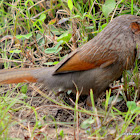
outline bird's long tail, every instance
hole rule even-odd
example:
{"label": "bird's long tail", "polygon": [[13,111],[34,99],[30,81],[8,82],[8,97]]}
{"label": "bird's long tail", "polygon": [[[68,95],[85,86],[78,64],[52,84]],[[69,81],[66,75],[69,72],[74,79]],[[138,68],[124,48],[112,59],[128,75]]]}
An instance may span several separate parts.
{"label": "bird's long tail", "polygon": [[37,82],[37,78],[34,76],[33,75],[40,70],[38,69],[40,68],[25,68],[21,69],[12,69],[4,70],[0,70],[0,84],[7,84],[16,83],[20,83],[24,82],[26,83],[33,82]]}

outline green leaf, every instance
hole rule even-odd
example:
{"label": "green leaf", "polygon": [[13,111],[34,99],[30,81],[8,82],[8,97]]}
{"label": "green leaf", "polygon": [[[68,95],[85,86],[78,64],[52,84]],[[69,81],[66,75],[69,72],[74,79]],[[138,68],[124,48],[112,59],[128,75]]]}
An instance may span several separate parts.
{"label": "green leaf", "polygon": [[73,5],[72,0],[68,0],[68,6],[71,11],[72,11],[73,7]]}
{"label": "green leaf", "polygon": [[53,48],[47,48],[45,51],[45,53],[49,54],[54,53],[55,53],[57,49]]}
{"label": "green leaf", "polygon": [[56,50],[55,54],[59,53],[61,51],[62,47],[60,47]]}
{"label": "green leaf", "polygon": [[108,24],[106,23],[101,26],[102,27],[102,31]]}
{"label": "green leaf", "polygon": [[32,33],[27,33],[29,34],[24,35],[24,38],[29,39],[32,35]]}
{"label": "green leaf", "polygon": [[17,40],[18,39],[21,39],[24,35],[16,35]]}
{"label": "green leaf", "polygon": [[81,123],[81,128],[86,129],[92,125],[90,124],[93,124],[95,122],[93,118],[91,116],[90,118],[86,120]]}
{"label": "green leaf", "polygon": [[14,53],[18,54],[22,51],[17,49],[15,50],[9,51],[10,53]]}
{"label": "green leaf", "polygon": [[44,22],[45,18],[46,20],[46,15],[44,14],[42,14],[39,19],[40,20]]}
{"label": "green leaf", "polygon": [[[46,43],[45,42],[44,38],[42,38],[42,35],[38,33],[37,33],[36,37],[38,45],[40,46]],[[40,40],[40,38],[41,38],[41,39]]]}
{"label": "green leaf", "polygon": [[57,38],[57,42],[62,41],[63,41],[63,43],[64,45],[66,41],[68,43],[72,36],[73,35],[68,32],[66,32],[64,33],[59,37]]}
{"label": "green leaf", "polygon": [[32,33],[29,33],[25,35],[16,35],[16,38],[19,39],[24,38],[25,39],[29,39],[32,35]]}
{"label": "green leaf", "polygon": [[127,103],[127,107],[131,110],[133,110],[137,107],[135,102],[133,101],[128,101]]}
{"label": "green leaf", "polygon": [[70,17],[70,19],[75,18],[81,18],[81,16],[80,15],[76,15],[72,17]]}
{"label": "green leaf", "polygon": [[[111,104],[112,102],[116,97],[115,94],[113,97],[112,95],[109,99],[108,104]],[[120,95],[117,99],[116,103],[117,101],[117,103],[123,100],[123,97],[121,96]]]}
{"label": "green leaf", "polygon": [[59,61],[54,61],[56,62],[47,62],[43,64],[45,65],[55,65],[59,63]]}
{"label": "green leaf", "polygon": [[94,29],[94,26],[89,26],[87,27],[85,28],[87,29]]}
{"label": "green leaf", "polygon": [[60,132],[61,133],[59,133],[62,138],[64,137],[64,133],[62,129]]}
{"label": "green leaf", "polygon": [[60,57],[60,61],[64,59],[64,58],[68,56],[68,54],[64,55],[66,56]]}
{"label": "green leaf", "polygon": [[55,47],[51,48],[47,48],[45,51],[45,53],[50,54],[50,53],[54,53],[57,54],[62,48],[63,47],[58,47],[63,43],[62,39],[61,41],[59,41]]}
{"label": "green leaf", "polygon": [[135,113],[139,111],[140,111],[140,107],[136,105],[137,104],[133,101],[128,101],[127,104],[127,106],[131,112],[131,113]]}
{"label": "green leaf", "polygon": [[63,42],[63,40],[62,40],[58,42],[55,47],[57,49]]}
{"label": "green leaf", "polygon": [[116,4],[115,0],[106,0],[105,3],[102,8],[103,14],[106,16],[104,17],[108,17],[108,15],[112,12],[116,5]]}
{"label": "green leaf", "polygon": [[36,25],[38,21],[39,20],[34,21],[33,26],[33,27],[36,26]]}
{"label": "green leaf", "polygon": [[26,94],[28,89],[27,86],[28,85],[24,85],[22,86],[20,91],[25,94]]}

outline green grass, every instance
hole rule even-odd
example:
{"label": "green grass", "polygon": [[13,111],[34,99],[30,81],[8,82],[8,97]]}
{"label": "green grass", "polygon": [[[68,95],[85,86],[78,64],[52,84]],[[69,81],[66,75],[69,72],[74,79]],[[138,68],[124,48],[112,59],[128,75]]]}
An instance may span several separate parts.
{"label": "green grass", "polygon": [[[123,133],[140,133],[139,119],[140,109],[140,105],[137,99],[139,95],[139,83],[138,68],[136,64],[134,71],[127,71],[124,75],[124,89],[122,88],[115,91],[116,95],[112,96],[110,91],[106,91],[106,100],[103,98],[96,106],[92,99],[93,110],[92,111],[85,109],[83,104],[81,105],[78,104],[79,98],[78,92],[74,103],[71,98],[71,103],[61,100],[61,96],[56,98],[53,94],[46,93],[46,90],[41,87],[37,84],[27,84],[9,85],[1,86],[0,91],[0,139],[22,139],[27,138],[31,139],[33,138],[48,139],[52,138],[57,139],[61,138],[63,139],[67,138],[78,139],[94,138],[99,139],[103,138],[122,139],[138,139],[140,136],[132,135],[123,135]],[[140,3],[136,0],[124,0],[120,1],[108,0],[105,4],[103,0],[71,1],[62,0],[54,1],[56,0],[42,1],[15,1],[17,2],[2,0],[0,3],[0,38],[1,42],[0,47],[0,68],[9,68],[14,67],[18,68],[23,67],[39,67],[53,65],[57,64],[66,54],[85,43],[102,31],[105,26],[109,23],[110,19],[120,15],[127,14],[140,15],[139,9]],[[57,114],[55,110],[62,111],[62,116],[57,118]],[[124,112],[119,105],[122,101],[126,109]],[[66,115],[66,121],[60,119]],[[130,97],[131,101],[127,101],[126,96]],[[130,82],[135,83],[130,86]],[[70,115],[72,120],[68,120]],[[91,99],[93,95],[91,90]]]}

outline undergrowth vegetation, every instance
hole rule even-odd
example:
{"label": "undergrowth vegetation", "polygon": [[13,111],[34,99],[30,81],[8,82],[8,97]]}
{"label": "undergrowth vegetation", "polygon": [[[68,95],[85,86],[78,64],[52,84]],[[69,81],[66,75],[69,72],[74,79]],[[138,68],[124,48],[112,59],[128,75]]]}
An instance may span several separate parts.
{"label": "undergrowth vegetation", "polygon": [[[24,84],[1,85],[0,90],[0,139],[34,139],[61,139],[65,140],[76,139],[122,139],[126,140],[131,139],[138,139],[140,136],[140,109],[139,70],[139,61],[136,61],[134,70],[124,72],[123,78],[117,81],[112,84],[113,91],[106,91],[96,104],[92,101],[92,110],[87,110],[82,99],[79,99],[78,90],[76,96],[72,97],[69,95],[61,95],[57,97],[52,93],[48,92],[46,88],[39,84]],[[0,69],[16,68],[43,67],[51,66],[56,64],[61,60],[69,53],[78,47],[79,47],[91,39],[104,29],[105,26],[115,17],[126,14],[136,15],[140,16],[140,2],[137,0],[82,0],[79,1],[75,0],[38,0],[40,1],[34,0],[1,0],[0,5]],[[90,94],[93,100],[93,90]]]}

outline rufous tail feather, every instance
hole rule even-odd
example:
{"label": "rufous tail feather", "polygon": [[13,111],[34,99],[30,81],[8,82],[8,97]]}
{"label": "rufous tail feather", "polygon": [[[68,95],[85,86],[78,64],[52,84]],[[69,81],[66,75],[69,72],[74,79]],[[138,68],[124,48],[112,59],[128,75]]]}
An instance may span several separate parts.
{"label": "rufous tail feather", "polygon": [[[24,82],[26,83],[33,82],[37,82],[37,79],[31,75],[32,70],[34,70],[34,68],[25,68],[21,69],[12,69],[4,70],[0,70],[0,84],[5,84],[20,83]],[[36,67],[35,69],[37,69]]]}

